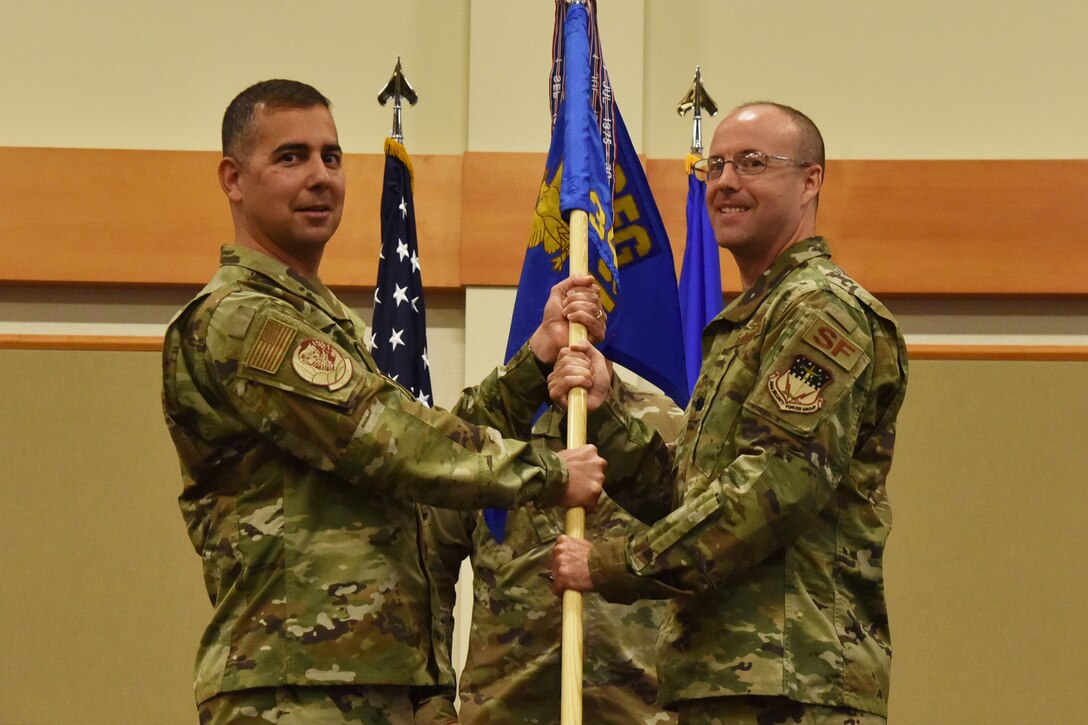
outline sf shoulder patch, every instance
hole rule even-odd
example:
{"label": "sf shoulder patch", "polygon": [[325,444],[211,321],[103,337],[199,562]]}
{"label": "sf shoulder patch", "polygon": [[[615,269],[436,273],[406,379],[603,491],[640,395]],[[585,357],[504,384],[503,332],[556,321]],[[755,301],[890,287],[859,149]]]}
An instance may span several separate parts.
{"label": "sf shoulder patch", "polygon": [[767,380],[768,390],[779,409],[785,412],[807,414],[813,413],[819,410],[824,402],[821,391],[833,380],[832,374],[807,356],[802,354],[795,354],[788,369],[772,371]]}
{"label": "sf shoulder patch", "polygon": [[807,330],[803,339],[809,344],[820,350],[845,370],[851,370],[863,352],[848,336],[831,324],[822,319],[817,319]]}
{"label": "sf shoulder patch", "polygon": [[330,342],[310,338],[302,341],[296,348],[292,357],[292,366],[296,373],[306,382],[327,388],[331,391],[335,391],[343,387],[351,380],[353,368],[351,359]]}
{"label": "sf shoulder patch", "polygon": [[289,349],[295,334],[295,329],[289,325],[269,317],[262,328],[245,361],[249,367],[271,374],[275,374],[279,368],[286,353]]}

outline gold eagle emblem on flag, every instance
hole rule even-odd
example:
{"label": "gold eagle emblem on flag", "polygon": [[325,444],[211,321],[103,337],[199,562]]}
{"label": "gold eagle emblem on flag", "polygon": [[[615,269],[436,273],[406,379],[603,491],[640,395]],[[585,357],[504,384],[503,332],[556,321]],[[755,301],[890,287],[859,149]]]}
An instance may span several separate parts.
{"label": "gold eagle emblem on flag", "polygon": [[[561,162],[548,182],[547,175],[542,182],[534,215],[528,245],[529,249],[542,245],[555,273],[561,273],[570,253],[570,232],[568,223],[563,219],[560,198],[563,166]],[[589,200],[594,209],[588,213],[588,223],[591,229],[596,232],[599,238],[607,240],[607,250],[612,267],[617,266],[617,257],[613,242],[613,230],[596,191],[590,191]],[[611,313],[615,308],[615,296],[618,291],[617,282],[614,278],[605,259],[598,257],[595,270],[591,261],[590,273],[596,277],[602,293],[602,304],[606,312]]]}
{"label": "gold eagle emblem on flag", "polygon": [[562,163],[553,174],[550,184],[546,178],[542,182],[534,215],[529,240],[529,249],[543,244],[555,272],[561,271],[569,256],[570,236],[568,224],[563,220],[560,205],[560,190],[562,175]]}

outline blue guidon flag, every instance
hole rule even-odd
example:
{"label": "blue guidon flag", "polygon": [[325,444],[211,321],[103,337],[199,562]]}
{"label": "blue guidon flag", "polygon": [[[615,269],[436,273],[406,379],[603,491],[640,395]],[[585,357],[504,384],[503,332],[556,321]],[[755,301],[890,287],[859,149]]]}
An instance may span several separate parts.
{"label": "blue guidon flag", "polygon": [[[594,0],[567,5],[565,0],[557,0],[551,76],[552,137],[518,289],[506,354],[508,361],[526,341],[538,325],[551,287],[569,275],[569,214],[576,208],[587,212],[589,223],[589,269],[601,287],[603,307],[608,314],[607,338],[599,347],[606,356],[660,388],[683,407],[690,397],[686,378],[676,277],[671,247],[643,170],[614,99],[600,45]],[[489,509],[484,515],[496,539],[502,542],[506,512]]]}
{"label": "blue guidon flag", "polygon": [[724,308],[718,247],[710,224],[706,203],[707,184],[695,176],[693,165],[700,157],[691,154],[687,159],[688,189],[686,208],[687,236],[680,280],[680,304],[689,390],[693,389],[697,381],[702,361],[701,336],[704,328]]}
{"label": "blue guidon flag", "polygon": [[569,213],[574,209],[585,209],[589,218],[590,253],[589,268],[602,288],[605,311],[609,314],[607,337],[601,348],[604,354],[660,388],[683,407],[689,396],[685,372],[676,277],[670,243],[640,162],[614,100],[600,48],[595,19],[595,3],[565,5],[564,0],[557,0],[551,81],[553,133],[519,285],[506,355],[510,359],[538,326],[550,288],[569,274]]}

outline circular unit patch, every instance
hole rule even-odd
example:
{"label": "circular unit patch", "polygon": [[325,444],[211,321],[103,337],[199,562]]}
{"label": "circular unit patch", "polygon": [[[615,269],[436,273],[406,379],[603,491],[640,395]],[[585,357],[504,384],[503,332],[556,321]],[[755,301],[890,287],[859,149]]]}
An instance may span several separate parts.
{"label": "circular unit patch", "polygon": [[306,339],[301,342],[295,350],[292,359],[292,365],[297,374],[307,382],[328,388],[331,392],[340,389],[350,381],[353,369],[351,360],[336,347],[328,342],[314,339]]}

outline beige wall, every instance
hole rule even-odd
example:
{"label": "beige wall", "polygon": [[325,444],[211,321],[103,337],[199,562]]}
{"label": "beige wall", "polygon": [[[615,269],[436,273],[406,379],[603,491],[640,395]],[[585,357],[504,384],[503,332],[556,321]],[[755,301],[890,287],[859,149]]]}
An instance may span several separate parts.
{"label": "beige wall", "polygon": [[[547,83],[553,8],[549,0],[328,0],[308,4],[303,12],[287,1],[243,0],[227,3],[167,3],[136,0],[42,0],[32,3],[0,2],[0,97],[8,100],[0,120],[0,145],[178,149],[216,149],[222,109],[237,90],[262,77],[287,76],[311,81],[333,99],[345,149],[351,152],[378,151],[392,114],[374,99],[388,78],[398,54],[422,100],[404,113],[408,147],[415,153],[458,153],[464,150],[541,151],[547,147]],[[1088,21],[1088,5],[1072,0],[871,1],[809,0],[745,3],[716,0],[600,0],[602,41],[618,100],[639,150],[654,158],[683,157],[690,137],[690,121],[676,116],[675,107],[700,63],[708,90],[723,108],[754,98],[778,98],[806,110],[823,127],[833,158],[1085,158],[1088,147],[1082,121],[1088,114],[1088,93],[1077,72],[1088,65],[1088,47],[1081,38]]]}
{"label": "beige wall", "polygon": [[469,7],[467,0],[388,2],[346,0],[308,3],[303,8],[286,0],[179,3],[114,0],[86,3],[75,0],[44,0],[32,3],[2,2],[0,10],[0,96],[9,100],[0,123],[0,145],[157,149],[217,149],[222,112],[235,93],[259,79],[277,77],[299,78],[315,85],[333,100],[345,151],[380,153],[393,113],[377,104],[376,97],[392,73],[399,53],[410,82],[420,91],[422,104],[406,112],[405,127],[413,149],[428,153],[458,153],[464,149],[466,128],[465,82]]}
{"label": "beige wall", "polygon": [[[903,725],[1081,721],[1085,706],[1078,679],[1088,667],[1088,636],[1081,622],[1082,603],[1088,596],[1088,554],[1079,522],[1088,506],[1088,458],[1078,421],[1088,394],[1088,363],[968,362],[915,361],[890,486],[896,520],[887,555],[887,579],[895,651],[891,722]],[[211,608],[202,588],[199,559],[189,545],[176,504],[180,474],[160,413],[158,354],[0,350],[0,379],[5,381],[5,415],[0,418],[0,567],[0,723],[192,723],[191,668],[196,642]]]}
{"label": "beige wall", "polygon": [[4,413],[0,418],[0,651],[0,722],[27,724],[195,723],[192,699],[192,667],[196,646],[210,610],[200,573],[199,558],[190,545],[176,505],[181,477],[157,399],[162,377],[157,353],[44,352],[1,350],[0,377],[4,382]]}
{"label": "beige wall", "polygon": [[[454,154],[471,151],[543,151],[548,143],[547,86],[552,4],[546,0],[435,0],[313,2],[149,3],[141,0],[0,2],[0,145],[214,150],[223,107],[235,92],[256,79],[279,75],[311,81],[333,99],[343,144],[349,152],[378,152],[393,115],[374,101],[399,55],[422,101],[405,112],[406,143],[413,153]],[[175,501],[180,486],[177,465],[159,413],[157,354],[0,350],[4,413],[0,426],[0,723],[192,723],[190,668],[208,605]],[[1077,420],[1088,394],[1086,363],[915,362],[891,487],[897,522],[889,548],[888,575],[896,651],[892,723],[1076,722],[1086,707],[1074,676],[1088,669],[1088,643],[1077,606],[1086,597],[1084,541],[1075,524],[1086,507],[1086,463]],[[921,2],[600,0],[603,43],[618,99],[639,151],[656,158],[683,157],[690,139],[690,122],[674,112],[697,63],[721,107],[759,96],[795,103],[822,124],[832,158],[1083,158],[1088,155],[1088,90],[1078,71],[1088,65],[1088,5],[1073,0]],[[179,291],[12,288],[0,289],[0,333],[151,334],[164,325]],[[907,332],[928,343],[969,340],[981,332],[1009,344],[1086,339],[1088,319],[1078,301],[941,300],[903,301]],[[505,343],[511,290],[473,289],[429,298],[437,401],[447,404],[497,360]],[[352,301],[369,318],[365,298]]]}
{"label": "beige wall", "polygon": [[1083,603],[1088,596],[1088,552],[1083,531],[1083,515],[1088,509],[1088,448],[1083,443],[1083,408],[1088,396],[1088,363],[970,362],[912,362],[911,380],[897,438],[896,458],[888,485],[895,519],[887,550],[886,573],[894,652],[891,718],[892,724],[1084,723],[1088,706],[1080,680],[1088,665],[1088,631],[1083,625]]}
{"label": "beige wall", "polygon": [[783,0],[755,3],[685,0],[646,3],[646,153],[652,157],[671,157],[684,150],[669,139],[682,138],[687,127],[673,111],[696,64],[701,64],[707,89],[724,109],[745,101],[766,98],[783,101],[806,111],[820,126],[828,143],[829,157],[846,159],[1083,158],[1088,155],[1088,137],[1081,119],[1088,113],[1088,89],[1075,78],[1088,62],[1088,46],[1080,40],[1088,21],[1088,4],[1067,0],[1043,0],[1027,3],[1016,0],[868,0]]}

